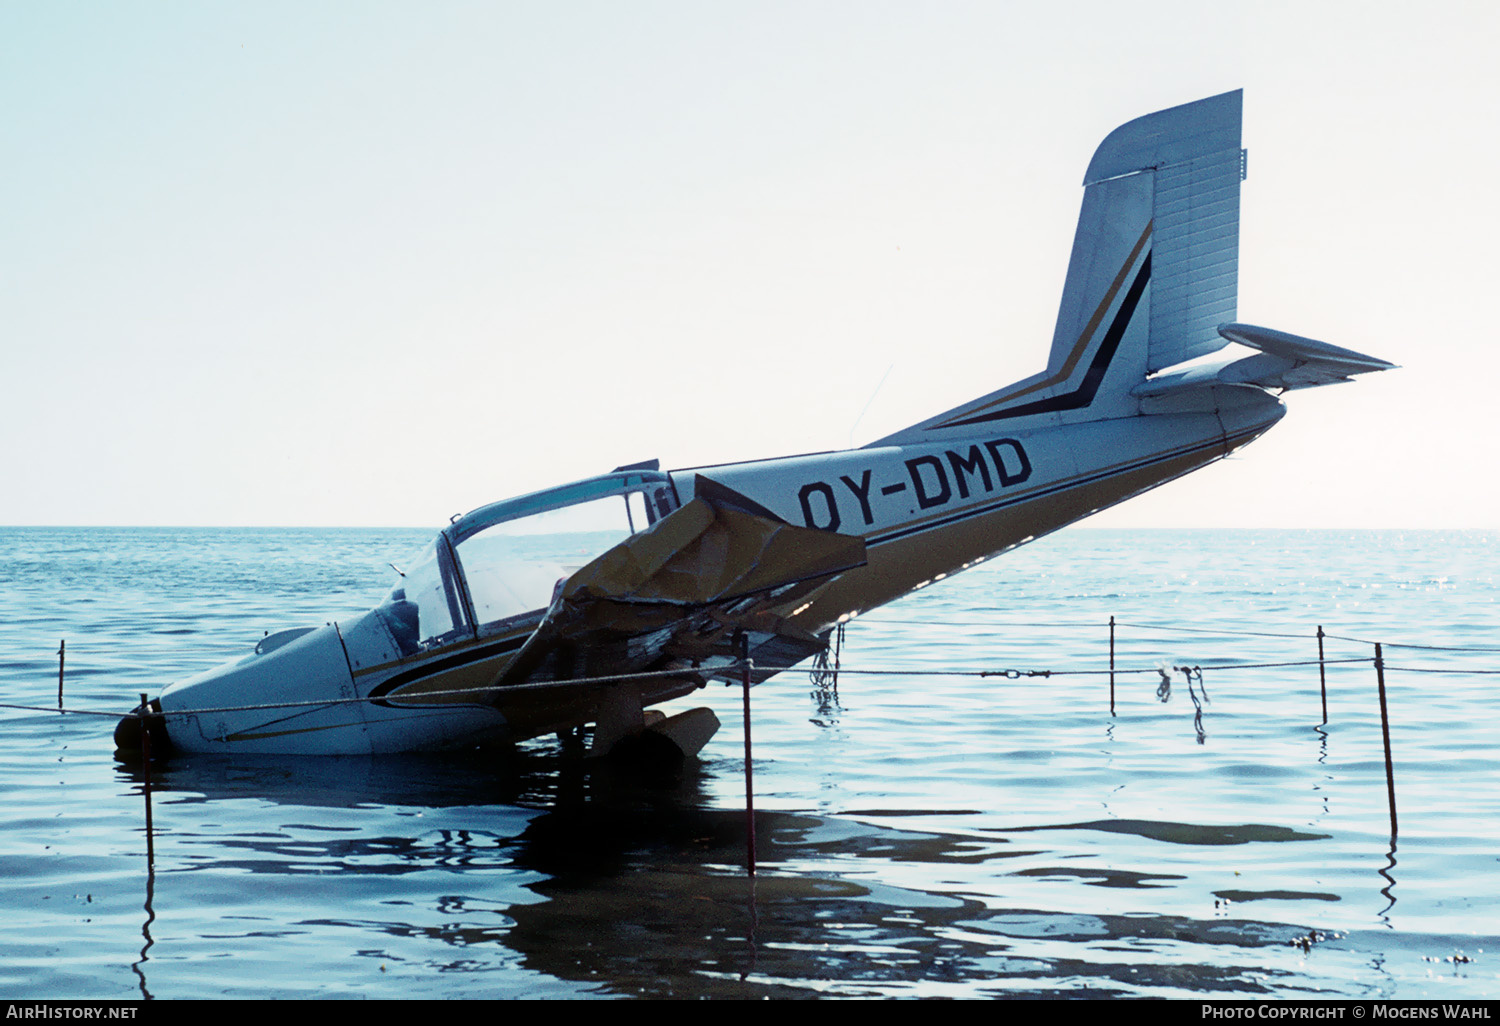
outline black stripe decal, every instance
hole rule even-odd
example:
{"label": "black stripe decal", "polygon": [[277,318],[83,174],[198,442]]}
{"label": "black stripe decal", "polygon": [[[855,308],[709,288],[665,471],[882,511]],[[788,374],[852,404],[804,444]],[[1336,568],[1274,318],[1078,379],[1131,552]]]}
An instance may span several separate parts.
{"label": "black stripe decal", "polygon": [[1114,356],[1149,281],[1151,268],[1151,253],[1148,252],[1120,307],[1110,325],[1101,345],[1078,387],[1071,392],[1031,402],[1012,408],[945,423],[929,430],[944,429],[1043,413],[1079,409],[1091,404]]}
{"label": "black stripe decal", "polygon": [[367,697],[379,705],[390,707],[389,703],[379,700],[396,689],[418,680],[452,670],[474,662],[478,662],[519,649],[527,639],[523,637],[514,637],[494,644],[483,646],[426,664],[395,675],[373,688]]}

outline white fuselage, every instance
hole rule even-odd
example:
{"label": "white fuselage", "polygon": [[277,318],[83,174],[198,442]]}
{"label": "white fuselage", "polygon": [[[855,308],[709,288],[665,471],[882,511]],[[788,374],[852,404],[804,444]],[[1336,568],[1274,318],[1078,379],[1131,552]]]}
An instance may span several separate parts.
{"label": "white fuselage", "polygon": [[1054,426],[1034,418],[1013,422],[1005,429],[948,438],[929,445],[886,446],[674,472],[671,476],[683,501],[690,497],[693,477],[700,472],[760,503],[791,523],[864,536],[869,564],[826,584],[792,619],[815,633],[933,582],[1226,456],[1272,426],[1285,412],[1279,400],[1257,389],[1244,389],[1214,412],[1164,413]]}
{"label": "white fuselage", "polygon": [[[930,444],[895,445],[676,471],[669,474],[678,506],[690,500],[698,474],[732,488],[792,524],[863,537],[867,565],[845,572],[775,612],[812,635],[1209,463],[1246,443],[1273,425],[1285,411],[1280,401],[1257,389],[1236,390],[1213,411],[1161,413],[1068,425],[1030,417],[966,435],[948,431]],[[451,748],[490,741],[517,741],[595,720],[598,690],[549,685],[476,700],[475,693],[495,682],[546,612],[539,608],[492,625],[472,628],[440,644],[405,653],[379,611],[303,633],[272,637],[243,659],[171,686],[161,693],[161,708],[170,718],[172,743],[186,750],[354,754]],[[643,689],[638,698],[643,707],[682,695],[692,687],[670,678]]]}

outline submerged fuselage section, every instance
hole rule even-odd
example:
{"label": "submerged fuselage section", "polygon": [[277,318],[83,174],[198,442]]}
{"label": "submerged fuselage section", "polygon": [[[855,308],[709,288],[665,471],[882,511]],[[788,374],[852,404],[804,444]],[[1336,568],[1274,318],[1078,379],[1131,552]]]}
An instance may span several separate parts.
{"label": "submerged fuselage section", "polygon": [[538,624],[558,585],[577,569],[624,538],[648,529],[678,506],[669,476],[652,470],[616,473],[486,506],[454,520],[404,570],[381,604],[364,614],[321,627],[286,631],[266,637],[246,656],[166,687],[158,700],[172,745],[185,750],[325,754],[357,754],[454,748],[489,742],[510,742],[581,722],[578,695],[529,694],[524,702],[490,688]]}

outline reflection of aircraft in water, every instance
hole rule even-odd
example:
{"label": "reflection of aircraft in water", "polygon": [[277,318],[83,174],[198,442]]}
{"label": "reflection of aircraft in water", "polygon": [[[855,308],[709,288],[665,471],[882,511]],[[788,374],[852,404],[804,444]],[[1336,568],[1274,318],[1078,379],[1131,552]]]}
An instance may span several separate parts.
{"label": "reflection of aircraft in water", "polygon": [[[824,650],[832,628],[861,613],[1228,455],[1274,425],[1285,411],[1273,392],[1338,382],[1391,364],[1313,340],[1233,322],[1236,310],[1241,96],[1236,91],[1149,115],[1111,132],[1093,156],[1048,367],[1042,372],[858,449],[663,473],[652,463],[480,508],[445,527],[378,608],[350,621],[270,635],[240,661],[170,686],[151,705],[154,738],[191,751],[351,753],[430,749],[523,739],[594,724],[597,749],[644,728],[647,709],[731,673],[742,643],[756,665],[756,681]],[[703,709],[658,726],[694,752],[717,724]],[[1208,364],[1196,359],[1233,344],[1248,350]],[[137,719],[117,732],[122,748],[138,745]]]}
{"label": "reflection of aircraft in water", "polygon": [[[1147,910],[1195,884],[1161,866],[1163,851],[1183,852],[1171,869],[1189,873],[1190,852],[1317,841],[1318,835],[1272,827],[1121,820],[1021,824],[975,828],[974,815],[888,804],[880,813],[831,815],[757,810],[754,827],[773,870],[751,881],[742,874],[747,824],[742,811],[714,808],[695,773],[667,790],[646,790],[544,753],[513,761],[452,753],[340,759],[180,755],[152,772],[158,798],[194,825],[157,834],[181,869],[149,876],[145,946],[187,950],[198,929],[254,958],[256,940],[295,945],[335,975],[370,958],[408,975],[373,996],[457,996],[484,978],[484,994],[618,994],[668,997],[907,996],[917,993],[1077,996],[1081,991],[1148,995],[1169,987],[1236,993],[1266,961],[1256,950],[1284,950],[1311,927],[1276,921],[1142,912],[1084,913],[1056,899],[1059,887],[1134,889]],[[182,976],[177,962],[152,956],[137,963],[144,987],[169,987]],[[280,984],[296,995],[329,988],[305,973],[287,980],[240,976],[238,993]],[[1288,890],[1236,891],[1236,908],[1260,898],[1287,907]],[[1182,960],[1188,942],[1214,944],[1224,957]],[[120,781],[142,783],[142,766],[121,767]],[[204,916],[193,914],[206,893],[214,896]],[[248,936],[220,939],[237,922]],[[174,916],[162,921],[151,910],[171,907]],[[1332,895],[1300,894],[1319,905]]]}

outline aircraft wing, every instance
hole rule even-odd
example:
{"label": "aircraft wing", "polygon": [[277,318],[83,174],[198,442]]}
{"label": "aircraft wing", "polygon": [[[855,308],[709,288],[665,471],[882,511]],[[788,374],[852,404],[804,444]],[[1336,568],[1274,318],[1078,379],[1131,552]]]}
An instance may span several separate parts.
{"label": "aircraft wing", "polygon": [[713,657],[733,657],[732,638],[739,630],[747,633],[753,658],[775,658],[782,666],[822,650],[824,641],[775,613],[840,573],[866,564],[863,538],[794,526],[731,489],[699,476],[693,499],[648,529],[624,540],[563,581],[541,623],[496,680],[497,685],[572,679],[643,671],[673,660],[691,666]]}

